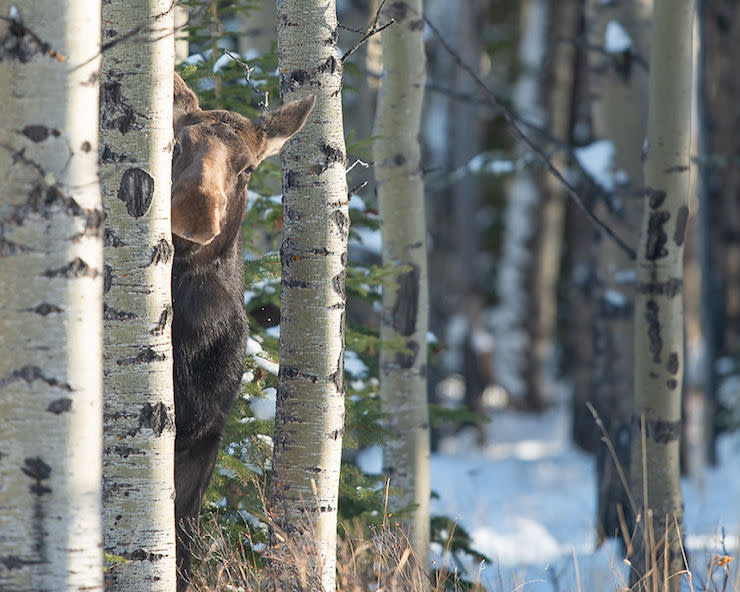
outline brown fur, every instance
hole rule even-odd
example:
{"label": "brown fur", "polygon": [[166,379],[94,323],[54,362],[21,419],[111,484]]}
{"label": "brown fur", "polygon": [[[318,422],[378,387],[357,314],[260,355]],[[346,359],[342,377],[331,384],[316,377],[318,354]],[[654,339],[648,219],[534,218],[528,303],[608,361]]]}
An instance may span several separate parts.
{"label": "brown fur", "polygon": [[191,561],[190,534],[197,521],[203,496],[211,477],[228,413],[239,389],[246,347],[247,325],[243,302],[243,255],[241,229],[246,203],[246,188],[250,173],[267,156],[278,151],[287,139],[301,129],[314,104],[313,96],[292,103],[254,122],[232,112],[201,110],[196,96],[175,73],[174,112],[175,147],[173,153],[172,228],[175,251],[172,280],[174,315],[172,329],[176,432],[175,453],[175,514],[177,529],[178,592],[186,591]]}

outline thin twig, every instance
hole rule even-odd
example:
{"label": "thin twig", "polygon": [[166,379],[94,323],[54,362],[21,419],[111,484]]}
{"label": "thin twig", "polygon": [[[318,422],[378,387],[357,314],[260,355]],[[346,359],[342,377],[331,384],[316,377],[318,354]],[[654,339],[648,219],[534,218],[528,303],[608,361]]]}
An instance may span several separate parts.
{"label": "thin twig", "polygon": [[354,53],[366,42],[373,36],[379,33],[396,22],[393,18],[387,23],[381,26],[378,25],[379,19],[386,1],[387,0],[382,0],[382,1],[378,8],[371,24],[362,37],[353,45],[351,49],[346,52],[340,59],[342,63]]}
{"label": "thin twig", "polygon": [[262,91],[254,85],[254,84],[251,80],[251,74],[254,68],[249,65],[238,58],[228,50],[224,48],[223,52],[229,56],[229,57],[243,68],[245,73],[244,77],[247,84],[253,91],[256,95],[257,94],[264,98],[258,105],[266,112],[269,112],[269,91]]}
{"label": "thin twig", "polygon": [[607,225],[600,219],[587,207],[574,187],[570,184],[547,156],[522,130],[510,111],[494,92],[493,93],[477,74],[457,53],[445,40],[440,32],[423,13],[421,17],[437,38],[442,46],[450,55],[459,67],[469,75],[480,89],[491,98],[492,102],[497,105],[509,126],[518,138],[538,157],[548,170],[560,183],[566,189],[567,193],[581,209],[595,227],[610,237],[626,254],[632,260],[636,260],[636,252]]}

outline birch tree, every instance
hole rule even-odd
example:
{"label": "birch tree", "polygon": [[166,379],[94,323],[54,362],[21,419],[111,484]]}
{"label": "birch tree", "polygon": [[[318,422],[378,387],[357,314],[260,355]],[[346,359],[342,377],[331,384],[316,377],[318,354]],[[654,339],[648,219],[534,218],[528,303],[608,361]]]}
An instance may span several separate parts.
{"label": "birch tree", "polygon": [[103,216],[98,180],[97,154],[98,146],[97,114],[100,43],[100,0],[68,1],[0,0],[0,216],[0,589],[6,592],[103,590],[102,530],[101,525]]}
{"label": "birch tree", "polygon": [[[680,590],[681,576],[675,576],[683,567],[679,538],[683,515],[679,463],[679,440],[681,428],[681,400],[684,351],[682,288],[683,284],[683,249],[688,216],[689,160],[691,109],[693,0],[677,0],[673,2],[655,2],[651,44],[647,154],[644,169],[646,186],[642,231],[638,253],[637,292],[635,315],[635,417],[632,450],[631,478],[638,507],[642,513],[641,531],[634,536],[633,581],[644,576],[646,591]],[[663,573],[673,577],[665,583]]]}
{"label": "birch tree", "polygon": [[[380,393],[389,434],[383,449],[383,471],[399,494],[389,501],[393,512],[414,505],[408,524],[413,549],[420,560],[425,561],[429,554],[430,504],[429,456],[430,452],[426,373],[427,360],[428,294],[426,223],[419,137],[422,103],[426,74],[421,0],[409,0],[393,4],[386,12],[385,17],[396,19],[396,23],[382,33],[383,53],[383,76],[376,117],[374,150],[375,172],[383,235],[383,265],[404,269],[395,278],[396,286],[384,285],[381,338],[385,344],[380,355],[381,386]],[[390,342],[402,343],[403,351],[388,347]]]}
{"label": "birch tree", "polygon": [[282,255],[280,363],[275,425],[273,471],[270,502],[279,525],[290,531],[303,527],[301,516],[308,515],[313,523],[312,536],[320,556],[323,588],[332,592],[335,588],[335,558],[338,489],[344,419],[344,358],[345,284],[349,222],[341,95],[342,65],[337,52],[337,24],[335,0],[278,0],[278,51],[281,99],[286,101],[315,94],[317,102],[302,131],[289,141],[282,150],[284,223]]}
{"label": "birch tree", "polygon": [[[596,141],[609,143],[613,150],[613,157],[607,177],[610,186],[602,188],[606,195],[598,201],[595,212],[631,244],[637,244],[643,207],[642,200],[638,198],[643,187],[642,153],[648,104],[648,71],[644,60],[648,55],[652,1],[629,1],[607,4],[594,0],[588,0],[587,9],[589,45],[605,50],[589,52],[588,84],[590,89],[593,132]],[[623,470],[629,473],[630,435],[633,408],[634,366],[634,309],[635,295],[634,262],[613,241],[602,238],[598,242],[598,254],[592,335],[593,369],[592,401],[604,424]],[[618,475],[617,468],[606,446],[602,444],[596,449],[598,498],[597,515],[597,541],[620,534],[619,505],[627,517],[631,512],[627,492]]]}
{"label": "birch tree", "polygon": [[106,217],[105,238],[105,394],[104,505],[105,551],[128,560],[109,565],[107,583],[110,590],[155,592],[175,590],[174,457],[174,415],[171,330],[171,268],[173,252],[170,225],[170,201],[172,142],[172,107],[174,59],[173,16],[170,0],[112,0],[103,5],[104,35],[112,35],[108,28],[114,23],[116,31],[142,30],[140,34],[109,47],[104,56],[101,105],[101,173]]}

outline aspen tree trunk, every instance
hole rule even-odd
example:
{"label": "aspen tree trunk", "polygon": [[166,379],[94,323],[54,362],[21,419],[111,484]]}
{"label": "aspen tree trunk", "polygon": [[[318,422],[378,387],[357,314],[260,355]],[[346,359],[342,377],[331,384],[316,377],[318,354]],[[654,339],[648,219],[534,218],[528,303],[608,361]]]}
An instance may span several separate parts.
{"label": "aspen tree trunk", "polygon": [[[508,202],[505,215],[505,229],[500,266],[496,286],[500,303],[496,312],[496,375],[499,381],[515,398],[526,402],[528,406],[541,409],[544,405],[539,393],[529,390],[527,376],[530,371],[532,339],[530,317],[530,303],[534,297],[532,282],[536,257],[534,251],[538,210],[542,203],[542,195],[532,171],[524,170],[516,174],[508,190]],[[523,0],[520,5],[522,28],[519,50],[522,72],[514,90],[513,99],[517,111],[533,121],[542,122],[545,118],[542,100],[542,66],[547,50],[546,45],[549,16],[549,0]],[[519,151],[526,151],[526,147],[520,144]]]}
{"label": "aspen tree trunk", "polygon": [[189,57],[189,43],[187,26],[189,22],[189,13],[187,8],[178,4],[174,8],[175,45],[175,63],[180,64]]}
{"label": "aspen tree trunk", "polygon": [[[648,110],[648,71],[644,64],[649,51],[651,0],[634,0],[605,4],[599,0],[589,0],[587,7],[588,45],[608,49],[605,53],[590,50],[588,71],[594,139],[611,141],[615,149],[612,169],[615,179],[614,187],[598,204],[594,211],[631,245],[638,245],[643,208],[643,177],[641,156]],[[612,240],[598,240],[598,260],[594,298],[593,341],[593,381],[592,402],[604,424],[622,469],[629,475],[631,422],[633,417],[635,264]],[[631,516],[629,498],[608,448],[602,443],[596,449],[598,498],[597,505],[597,535],[599,544],[607,538],[621,535],[619,506],[625,516]],[[622,27],[632,41],[622,52],[611,40],[615,27]]]}
{"label": "aspen tree trunk", "polygon": [[688,212],[690,127],[691,116],[693,0],[676,0],[655,2],[651,55],[647,158],[644,166],[646,187],[642,233],[638,253],[638,292],[635,311],[635,417],[633,431],[631,477],[638,507],[642,513],[642,530],[634,535],[633,581],[646,574],[646,590],[680,590],[681,576],[674,576],[667,584],[663,582],[664,568],[671,577],[683,568],[679,539],[683,512],[680,486],[679,445],[681,426],[681,401],[684,347],[682,290],[683,282],[683,250]]}
{"label": "aspen tree trunk", "polygon": [[0,591],[13,592],[103,590],[102,529],[101,525],[103,216],[98,179],[98,74],[100,66],[100,1],[70,1],[0,0],[0,155],[0,416]]}
{"label": "aspen tree trunk", "polygon": [[105,362],[104,539],[106,552],[128,559],[110,566],[106,578],[108,590],[160,592],[175,590],[174,457],[174,414],[171,329],[171,270],[173,251],[170,226],[170,207],[174,49],[172,0],[111,0],[103,6],[104,36],[114,23],[117,31],[128,31],[144,25],[141,35],[112,46],[104,55],[101,106],[101,176],[106,216],[105,239],[106,274],[105,297]]}
{"label": "aspen tree trunk", "polygon": [[314,93],[317,102],[303,130],[285,144],[282,154],[285,223],[281,251],[282,264],[280,362],[275,428],[271,507],[279,524],[288,531],[305,529],[305,515],[313,521],[313,539],[320,557],[323,588],[332,592],[335,588],[336,526],[339,477],[344,419],[344,329],[346,300],[345,285],[349,223],[341,94],[342,66],[337,53],[337,23],[335,0],[278,0],[278,49],[281,97],[284,102]]}
{"label": "aspen tree trunk", "polygon": [[426,239],[426,224],[419,138],[422,102],[426,77],[421,0],[392,4],[384,15],[397,21],[382,33],[383,53],[383,76],[376,117],[374,153],[376,181],[383,235],[383,266],[410,267],[396,277],[397,285],[383,287],[383,308],[381,324],[381,340],[404,343],[404,352],[383,348],[380,357],[381,383],[380,393],[390,437],[384,442],[383,469],[392,486],[400,492],[389,501],[393,512],[415,505],[407,525],[414,552],[420,561],[425,562],[429,554],[430,519],[429,514],[430,492],[429,459],[430,452],[426,373],[427,360],[428,286]]}

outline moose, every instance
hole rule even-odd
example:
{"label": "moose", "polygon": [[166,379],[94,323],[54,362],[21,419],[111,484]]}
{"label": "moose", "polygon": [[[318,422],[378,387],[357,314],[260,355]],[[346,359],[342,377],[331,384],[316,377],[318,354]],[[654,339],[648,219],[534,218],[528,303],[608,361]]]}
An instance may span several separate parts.
{"label": "moose", "polygon": [[218,448],[225,429],[226,419],[239,388],[245,356],[248,325],[243,300],[244,287],[241,227],[246,205],[248,181],[251,173],[263,159],[278,153],[285,142],[302,128],[314,105],[314,96],[291,102],[255,121],[226,110],[202,110],[195,95],[176,72],[174,84],[174,141],[172,164],[171,222],[175,253],[172,273],[175,424],[175,509],[177,544],[178,592],[187,591],[192,559],[190,545],[203,497],[214,469]]}

